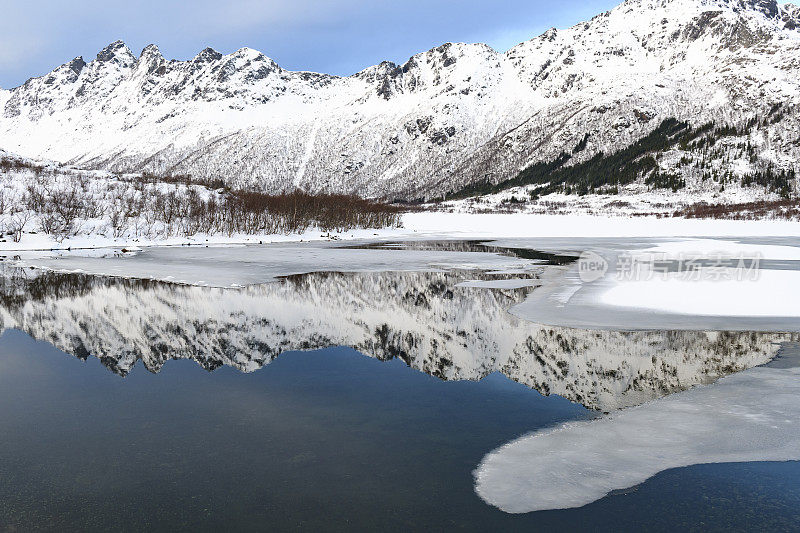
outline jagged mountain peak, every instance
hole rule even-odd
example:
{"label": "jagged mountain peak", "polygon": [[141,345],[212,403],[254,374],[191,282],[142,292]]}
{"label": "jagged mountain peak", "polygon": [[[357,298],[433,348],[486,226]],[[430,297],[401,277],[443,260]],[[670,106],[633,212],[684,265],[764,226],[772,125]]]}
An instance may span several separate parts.
{"label": "jagged mountain peak", "polygon": [[[800,33],[792,32],[786,34],[782,32],[791,16],[781,12],[774,0],[627,0],[615,8],[564,30],[553,28],[535,38],[514,47],[507,52],[507,56],[522,68],[524,79],[535,86],[544,78],[549,77],[553,69],[570,70],[577,76],[587,73],[587,58],[595,55],[612,56],[601,61],[608,72],[609,63],[626,63],[630,65],[635,61],[646,71],[653,69],[660,71],[679,62],[718,50],[731,50],[761,44],[774,38],[800,38]],[[692,54],[688,54],[687,47],[694,47]]]}
{"label": "jagged mountain peak", "polygon": [[148,76],[159,75],[163,75],[166,71],[166,62],[157,45],[153,44],[150,44],[143,49],[139,57],[136,67],[136,72],[146,72]]}
{"label": "jagged mountain peak", "polygon": [[736,17],[746,17],[758,23],[770,22],[770,24],[779,25],[784,8],[774,0],[625,0],[622,4],[594,18],[604,18],[622,15],[626,17],[632,28],[652,27],[656,28],[661,21],[660,17],[666,17],[669,22],[685,23],[700,15],[713,12],[726,13],[732,16],[731,20]]}
{"label": "jagged mountain peak", "polygon": [[217,61],[223,57],[223,54],[210,47],[207,47],[197,54],[192,60],[192,62],[199,63],[205,63],[215,61]]}
{"label": "jagged mountain peak", "polygon": [[383,61],[380,64],[368,67],[352,75],[351,78],[361,80],[369,84],[380,84],[378,94],[387,98],[391,96],[391,88],[388,82],[393,73],[397,72],[399,68],[396,63],[389,61]]}
{"label": "jagged mountain peak", "polygon": [[96,56],[96,61],[101,62],[116,62],[121,65],[130,66],[136,63],[136,57],[122,40],[117,40],[103,48]]}
{"label": "jagged mountain peak", "polygon": [[29,86],[39,81],[46,85],[52,85],[60,81],[71,83],[75,81],[87,65],[82,56],[78,56],[61,65],[48,74],[40,77],[31,78],[24,84]]}
{"label": "jagged mountain peak", "polygon": [[678,8],[691,10],[698,9],[703,10],[717,8],[726,8],[740,10],[748,10],[761,12],[761,13],[774,16],[777,14],[779,5],[776,0],[625,0],[622,4],[612,9],[622,9],[646,7],[647,8],[659,7],[670,9]]}
{"label": "jagged mountain peak", "polygon": [[762,13],[769,17],[774,18],[778,17],[780,10],[776,0],[742,0],[746,7],[753,9]]}
{"label": "jagged mountain peak", "polygon": [[77,56],[71,61],[64,65],[68,68],[77,74],[79,74],[86,65],[86,63],[82,56]]}
{"label": "jagged mountain peak", "polygon": [[209,63],[219,61],[223,59],[243,59],[251,61],[266,62],[275,62],[259,51],[248,47],[243,47],[229,54],[224,54],[210,47],[207,47],[197,54],[191,61],[193,63]]}
{"label": "jagged mountain peak", "polygon": [[787,3],[780,6],[781,10],[781,18],[787,30],[796,30],[800,29],[800,8],[796,5]]}
{"label": "jagged mountain peak", "polygon": [[[208,47],[188,61],[165,60],[155,45],[147,46],[137,60],[120,40],[108,46],[88,65],[80,59],[1,95],[0,144],[22,155],[114,170],[190,174],[209,179],[225,179],[235,186],[279,190],[299,188],[414,199],[435,196],[473,182],[506,180],[533,163],[552,160],[580,145],[575,161],[613,152],[650,133],[663,119],[674,118],[696,124],[747,124],[757,117],[763,131],[748,144],[764,146],[751,161],[742,161],[736,172],[747,172],[768,164],[784,169],[800,167],[800,146],[796,145],[794,104],[800,105],[800,37],[797,7],[768,0],[627,0],[616,8],[566,29],[552,29],[501,54],[484,44],[446,43],[413,56],[401,65],[386,61],[347,77],[285,70],[261,52],[246,47],[226,55]],[[47,129],[38,123],[48,116]]]}
{"label": "jagged mountain peak", "polygon": [[252,48],[248,47],[243,47],[231,54],[235,57],[242,57],[257,60],[264,60],[269,59],[261,52]]}
{"label": "jagged mountain peak", "polygon": [[145,46],[139,56],[140,60],[144,57],[148,57],[157,56],[163,57],[159,48],[156,44],[149,44]]}
{"label": "jagged mountain peak", "polygon": [[424,52],[412,56],[405,65],[432,64],[440,64],[444,67],[448,67],[455,64],[459,58],[470,57],[478,57],[495,56],[499,54],[489,45],[482,43],[474,43],[448,42]]}
{"label": "jagged mountain peak", "polygon": [[[378,85],[376,94],[385,100],[391,100],[393,96],[405,93],[416,93],[428,91],[441,93],[454,91],[457,87],[471,84],[472,80],[486,77],[485,81],[489,83],[494,76],[491,71],[501,65],[501,55],[488,45],[477,43],[446,43],[413,56],[401,66],[386,62],[361,72],[356,77]],[[465,96],[473,91],[475,87],[460,87]]]}

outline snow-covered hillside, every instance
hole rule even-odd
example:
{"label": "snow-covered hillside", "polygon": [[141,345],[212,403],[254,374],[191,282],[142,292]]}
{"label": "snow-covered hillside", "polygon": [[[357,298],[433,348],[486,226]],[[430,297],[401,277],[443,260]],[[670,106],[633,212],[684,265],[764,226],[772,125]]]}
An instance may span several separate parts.
{"label": "snow-covered hillside", "polygon": [[290,239],[299,240],[335,238],[346,231],[351,237],[371,235],[378,228],[396,228],[402,223],[398,209],[384,204],[351,197],[297,194],[274,196],[229,190],[211,182],[195,182],[185,176],[158,177],[147,174],[125,174],[99,170],[84,170],[49,161],[32,160],[0,150],[0,250],[91,248],[107,246],[134,246],[152,244],[205,244],[225,242],[253,243]]}
{"label": "snow-covered hillside", "polygon": [[148,181],[138,174],[115,174],[100,170],[89,171],[62,165],[52,161],[39,161],[22,157],[0,150],[0,249],[14,249],[35,248],[99,246],[138,241],[144,243],[151,241],[168,244],[174,238],[180,241],[179,216],[175,216],[171,229],[145,208],[161,198],[185,199],[192,196],[205,202],[222,199],[221,193],[200,185]]}
{"label": "snow-covered hillside", "polygon": [[[790,4],[779,5],[773,0],[629,0],[612,10],[566,30],[551,30],[502,54],[483,44],[446,44],[415,56],[401,66],[386,62],[345,78],[313,73],[286,71],[260,52],[245,48],[226,56],[208,48],[189,61],[166,60],[152,44],[137,57],[121,42],[112,43],[88,63],[79,57],[10,91],[0,91],[0,147],[28,156],[51,159],[96,169],[190,174],[200,179],[223,179],[234,186],[276,190],[334,191],[389,198],[432,198],[476,182],[496,182],[511,178],[533,162],[553,160],[566,151],[571,165],[620,149],[645,136],[666,119],[675,117],[696,127],[713,121],[717,127],[730,126],[702,156],[686,145],[658,157],[659,169],[686,179],[688,185],[707,182],[710,189],[766,169],[795,170],[800,164],[800,117],[800,9]],[[768,186],[750,182],[750,189],[762,191]]]}

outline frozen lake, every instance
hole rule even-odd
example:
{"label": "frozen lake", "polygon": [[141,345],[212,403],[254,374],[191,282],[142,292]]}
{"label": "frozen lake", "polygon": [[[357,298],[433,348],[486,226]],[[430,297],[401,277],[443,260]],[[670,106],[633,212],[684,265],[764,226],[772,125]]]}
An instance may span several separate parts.
{"label": "frozen lake", "polygon": [[690,527],[709,522],[779,528],[796,522],[800,490],[798,460],[795,353],[800,329],[800,298],[795,298],[800,260],[800,240],[791,237],[735,239],[637,238],[371,241],[6,254],[1,263],[0,412],[5,453],[0,462],[0,525],[11,528],[98,529],[129,527],[191,528],[195,526],[373,528],[526,529],[544,527]]}

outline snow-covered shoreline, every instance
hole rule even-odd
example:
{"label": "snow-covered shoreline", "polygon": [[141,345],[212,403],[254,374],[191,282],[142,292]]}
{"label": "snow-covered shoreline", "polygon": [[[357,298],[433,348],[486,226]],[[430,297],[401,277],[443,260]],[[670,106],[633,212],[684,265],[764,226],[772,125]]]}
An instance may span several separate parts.
{"label": "snow-covered shoreline", "polygon": [[189,237],[177,236],[151,239],[143,238],[115,239],[100,235],[78,236],[58,241],[45,234],[24,234],[20,242],[0,242],[0,252],[29,251],[55,251],[109,249],[139,250],[143,248],[162,247],[247,245],[332,241],[341,240],[362,240],[370,238],[390,238],[396,235],[400,236],[406,234],[395,229],[361,229],[344,232],[329,232],[313,229],[303,233],[289,234],[272,234],[256,235],[244,234],[224,235],[218,234],[212,235],[200,234]]}
{"label": "snow-covered shoreline", "polygon": [[[794,281],[800,277],[800,240],[791,222],[766,223],[661,219],[612,219],[508,215],[459,215],[426,212],[406,214],[403,228],[353,231],[333,237],[317,233],[256,241],[257,237],[236,241],[195,242],[196,246],[139,246],[140,242],[103,248],[5,251],[6,264],[50,270],[208,286],[237,287],[270,282],[284,276],[324,271],[351,272],[382,272],[469,269],[520,276],[502,284],[539,287],[524,301],[508,310],[517,317],[538,324],[585,329],[666,330],[799,331],[800,310]],[[601,278],[584,280],[579,272],[583,259],[568,265],[551,265],[531,278],[531,274],[551,254],[576,257],[592,253],[606,265]],[[619,270],[626,258],[638,258],[644,270],[631,279]],[[758,263],[741,269],[732,263],[737,257]],[[668,264],[657,266],[654,259],[672,258]],[[395,242],[416,243],[405,246],[380,246]],[[694,270],[678,257],[691,257]],[[481,241],[487,246],[477,246],[467,241]],[[670,272],[654,272],[667,266]]]}
{"label": "snow-covered shoreline", "polygon": [[784,220],[760,220],[752,221],[641,217],[613,217],[609,216],[482,213],[414,212],[403,214],[401,228],[362,229],[339,232],[325,232],[313,229],[299,234],[279,235],[216,234],[212,235],[197,234],[191,237],[176,236],[165,238],[113,238],[95,234],[70,237],[60,241],[41,233],[24,233],[19,243],[8,239],[0,244],[0,252],[43,250],[68,250],[102,248],[134,248],[164,246],[254,244],[341,240],[460,239],[535,238],[616,238],[717,237],[726,238],[749,237],[800,237],[800,222]]}

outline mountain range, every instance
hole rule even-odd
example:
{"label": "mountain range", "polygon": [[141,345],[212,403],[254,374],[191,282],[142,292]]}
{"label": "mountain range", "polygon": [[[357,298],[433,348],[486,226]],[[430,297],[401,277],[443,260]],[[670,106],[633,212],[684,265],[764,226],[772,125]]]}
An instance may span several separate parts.
{"label": "mountain range", "polygon": [[409,200],[437,198],[483,184],[493,185],[512,180],[531,165],[556,163],[561,168],[576,168],[636,144],[672,119],[693,134],[648,149],[652,164],[635,166],[630,183],[609,176],[608,184],[644,187],[687,187],[695,191],[737,186],[784,195],[798,190],[795,175],[800,166],[800,7],[768,0],[628,0],[616,8],[565,30],[552,29],[503,53],[483,44],[449,43],[414,56],[401,66],[387,61],[347,77],[285,70],[260,52],[247,48],[225,55],[208,47],[189,61],[167,60],[153,44],[136,56],[122,41],[111,43],[89,62],[78,56],[49,73],[10,90],[0,90],[0,148],[29,157],[53,160],[87,169],[178,175],[225,182],[232,187],[271,191],[340,192],[372,197]]}

